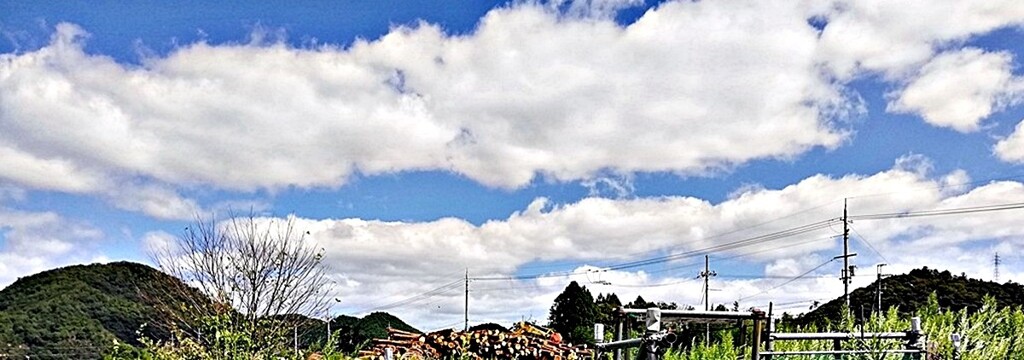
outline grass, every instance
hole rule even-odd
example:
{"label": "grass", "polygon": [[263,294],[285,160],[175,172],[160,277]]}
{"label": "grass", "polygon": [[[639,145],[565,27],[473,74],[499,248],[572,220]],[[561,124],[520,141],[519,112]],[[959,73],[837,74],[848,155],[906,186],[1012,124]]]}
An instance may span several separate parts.
{"label": "grass", "polygon": [[[924,342],[929,355],[925,359],[993,360],[1002,359],[1024,359],[1024,312],[1019,306],[998,308],[994,299],[986,298],[983,306],[977,312],[969,313],[965,310],[953,311],[941,309],[934,295],[929,298],[928,305],[918,310],[917,314],[922,320],[922,329],[925,335]],[[749,359],[751,349],[747,346],[733,347],[731,343],[734,334],[739,335],[734,329],[720,334],[722,341],[704,346],[703,342],[694,343],[688,351],[671,351],[665,355],[665,360],[704,360]],[[897,308],[891,308],[884,314],[873,316],[863,323],[863,332],[905,331],[910,328],[910,316],[900,316]],[[829,340],[775,341],[775,351],[795,351],[830,350],[834,344]],[[904,346],[900,340],[865,340],[861,341],[844,341],[841,348],[863,350],[900,349]],[[861,328],[852,316],[847,316],[828,328],[797,328],[781,329],[785,332],[814,332],[823,331],[846,332],[861,332]],[[859,354],[842,357],[848,360],[893,360],[906,358],[901,354]],[[794,356],[774,356],[773,360],[792,359],[819,360],[834,359],[833,355],[807,356]],[[960,334],[962,339],[958,355],[950,336],[955,333]]]}

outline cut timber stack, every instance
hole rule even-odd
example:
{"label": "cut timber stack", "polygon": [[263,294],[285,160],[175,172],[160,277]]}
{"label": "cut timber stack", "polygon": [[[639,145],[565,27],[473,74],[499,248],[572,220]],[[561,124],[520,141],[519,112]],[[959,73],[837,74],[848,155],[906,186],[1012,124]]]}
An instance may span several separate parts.
{"label": "cut timber stack", "polygon": [[360,359],[385,359],[386,350],[390,348],[395,359],[443,359],[454,358],[491,359],[557,360],[574,360],[591,359],[594,353],[590,349],[562,344],[541,336],[527,333],[496,330],[482,330],[463,332],[446,330],[425,334],[414,333],[390,328],[388,339],[375,339],[373,348],[360,353]]}

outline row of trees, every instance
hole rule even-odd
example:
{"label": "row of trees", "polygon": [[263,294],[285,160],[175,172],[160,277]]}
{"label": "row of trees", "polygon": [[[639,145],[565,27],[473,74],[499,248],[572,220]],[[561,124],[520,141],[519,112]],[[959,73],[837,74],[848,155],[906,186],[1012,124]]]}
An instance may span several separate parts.
{"label": "row of trees", "polygon": [[[579,344],[586,343],[592,343],[594,324],[599,323],[610,325],[615,324],[620,320],[616,318],[616,309],[623,306],[616,293],[600,294],[595,298],[585,286],[579,285],[576,281],[572,281],[554,301],[549,313],[549,326],[563,335],[566,341]],[[648,302],[639,296],[633,301],[624,305],[628,308],[641,309],[653,307],[669,310],[680,308],[676,303],[656,302]],[[634,331],[640,331],[641,323],[630,324]],[[693,310],[692,306],[687,308]],[[605,329],[610,332],[610,328]]]}

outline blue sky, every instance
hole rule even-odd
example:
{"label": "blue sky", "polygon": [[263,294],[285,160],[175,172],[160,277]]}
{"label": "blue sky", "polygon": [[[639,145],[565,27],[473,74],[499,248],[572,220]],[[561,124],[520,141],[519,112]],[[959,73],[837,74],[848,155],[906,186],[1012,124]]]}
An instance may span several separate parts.
{"label": "blue sky", "polygon": [[[569,280],[585,281],[592,290],[696,305],[700,300],[696,275],[703,249],[839,216],[843,198],[849,198],[853,215],[1023,202],[1024,94],[1020,57],[1024,54],[1024,7],[1012,1],[888,3],[884,2],[663,2],[624,0],[544,2],[218,2],[2,2],[0,12],[0,287],[31,273],[62,265],[124,259],[148,262],[147,251],[174,238],[193,214],[256,210],[268,223],[292,215],[326,253],[341,301],[332,311],[356,314],[442,285],[468,270],[485,278],[567,271],[571,275],[501,281],[479,279],[474,322],[543,318],[551,300]],[[854,245],[862,275],[883,261],[896,273],[925,265],[992,279],[991,257],[998,251],[1004,259],[1000,280],[1021,280],[1017,254],[1024,240],[1013,211],[979,215],[857,223]],[[716,302],[761,305],[770,301],[793,303],[797,312],[811,301],[840,295],[839,266],[833,262],[782,289],[774,286],[826,262],[840,250],[836,228],[710,253],[720,275]],[[455,323],[461,313],[461,294],[453,290],[391,311],[429,328]],[[657,255],[695,252],[677,261],[619,270],[601,269]],[[858,276],[855,285],[870,283],[870,276]]]}

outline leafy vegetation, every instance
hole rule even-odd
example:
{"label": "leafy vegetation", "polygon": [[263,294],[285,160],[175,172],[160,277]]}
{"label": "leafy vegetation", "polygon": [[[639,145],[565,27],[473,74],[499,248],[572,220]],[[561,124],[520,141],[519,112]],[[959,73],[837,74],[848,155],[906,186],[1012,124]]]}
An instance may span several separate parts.
{"label": "leafy vegetation", "polygon": [[421,332],[395,316],[385,312],[374,312],[362,318],[344,315],[336,317],[331,321],[331,330],[334,337],[332,343],[328,344],[326,322],[318,320],[313,320],[309,322],[299,330],[300,340],[300,347],[314,349],[321,349],[325,347],[331,347],[331,352],[348,353],[353,353],[362,348],[366,347],[371,340],[377,338],[386,338],[388,333],[386,328],[390,327],[405,331],[416,332]]}
{"label": "leafy vegetation", "polygon": [[[973,310],[967,307],[955,310],[940,306],[939,295],[927,296],[918,310],[911,314],[905,314],[893,306],[885,312],[874,314],[864,322],[858,323],[851,313],[834,322],[834,326],[819,328],[813,324],[805,327],[794,325],[779,330],[787,332],[806,332],[829,331],[856,333],[862,331],[869,332],[904,331],[910,328],[910,315],[922,317],[925,346],[930,355],[929,359],[961,359],[966,360],[1021,359],[1024,352],[1024,313],[1020,306],[999,306],[995,297],[984,298],[980,307]],[[717,360],[749,358],[751,349],[748,345],[732,346],[728,343],[735,337],[748,335],[732,330],[719,333],[723,341],[709,344],[696,343],[687,351],[671,351],[666,355],[665,360]],[[832,341],[781,341],[775,343],[775,350],[780,351],[832,350]],[[901,349],[903,345],[899,340],[868,340],[864,341],[844,341],[842,349],[855,350]],[[903,355],[860,354],[843,357],[848,360],[889,360],[904,359]],[[774,359],[806,359],[817,360],[834,359],[833,355],[814,356],[775,356]],[[963,340],[958,351],[954,347],[949,334],[960,334]]]}
{"label": "leafy vegetation", "polygon": [[[0,354],[17,357],[52,358],[168,359],[231,359],[223,354],[248,354],[233,358],[250,359],[252,353],[233,350],[262,348],[239,328],[243,323],[230,311],[184,323],[168,304],[184,304],[178,280],[145,265],[122,262],[103,265],[72,266],[24,277],[0,292]],[[883,305],[889,310],[879,314],[868,312],[861,318],[859,308],[862,303],[868,310],[875,301],[873,286],[855,290],[851,296],[854,312],[843,311],[840,298],[827,303],[809,313],[780,323],[780,331],[799,332],[830,331],[906,331],[911,316],[921,316],[930,350],[942,358],[952,358],[954,350],[949,334],[962,333],[961,359],[1012,359],[1024,354],[1024,314],[1019,305],[1024,299],[1024,286],[1013,283],[995,284],[925,268],[884,279]],[[302,324],[282,336],[298,335],[300,352],[295,354],[290,343],[259,353],[257,358],[299,358],[317,351],[329,359],[346,359],[373,338],[385,337],[388,326],[408,331],[417,330],[391,314],[379,312],[364,317],[338,316],[331,321],[333,336],[327,338],[325,322],[295,314],[289,322]],[[615,294],[599,294],[595,299],[584,286],[572,282],[556,300],[551,309],[551,326],[566,335],[566,341],[580,343],[590,341],[593,322],[615,323],[609,314],[622,303]],[[711,341],[705,341],[704,326],[678,327],[679,344],[666,355],[667,360],[734,359],[749,355],[750,326],[721,325],[711,328]],[[776,350],[812,350],[831,349],[831,342],[817,341],[777,342]],[[901,346],[895,341],[845,342],[845,348],[872,349]],[[646,301],[640,296],[626,307],[675,309],[677,304]],[[876,356],[849,359],[887,359]],[[639,331],[640,322],[633,322],[634,331]],[[608,326],[606,339],[611,337],[612,326]]]}
{"label": "leafy vegetation", "polygon": [[168,284],[178,280],[145,265],[127,262],[118,262],[102,265],[74,266],[47,271],[20,279],[0,292],[0,352],[19,357],[47,358],[54,357],[77,358],[98,358],[110,349],[115,340],[129,345],[141,345],[138,339],[140,334],[152,339],[167,339],[170,335],[170,325],[175,317],[164,304],[182,302],[174,298],[179,293],[166,291]]}
{"label": "leafy vegetation", "polygon": [[[996,305],[1002,307],[1022,304],[1024,300],[1024,286],[1010,282],[1004,284],[968,278],[965,274],[954,275],[947,271],[939,271],[925,267],[913,270],[906,274],[889,277],[882,280],[882,309],[896,308],[904,315],[909,315],[926,305],[928,297],[933,293],[937,295],[938,304],[943,308],[955,310],[966,309],[970,312],[980,309],[984,304],[983,300],[985,296],[991,296]],[[831,319],[838,319],[844,300],[838,297],[793,320],[794,324],[804,326],[812,324],[823,326]],[[875,290],[876,283],[872,285],[851,291],[850,309],[859,318],[863,308],[864,317],[869,317],[877,301]]]}
{"label": "leafy vegetation", "polygon": [[[197,319],[189,324],[181,323],[182,314],[173,312],[176,307],[194,300],[181,298],[181,281],[146,265],[128,262],[73,266],[47,271],[20,279],[0,292],[0,354],[15,357],[97,359],[111,354],[118,358],[187,358],[202,359],[204,353],[247,345],[251,340],[239,334],[237,319],[229,313]],[[287,315],[302,318],[292,322],[302,324],[296,329],[300,339],[300,348],[329,353],[351,353],[371,339],[385,336],[387,326],[409,331],[417,331],[402,320],[387,313],[377,312],[360,319],[348,316],[338,316],[331,323],[335,335],[329,349],[325,322],[298,315]],[[292,339],[292,329],[283,336]]]}
{"label": "leafy vegetation", "polygon": [[593,328],[596,318],[596,308],[594,298],[586,287],[580,286],[576,281],[572,281],[561,294],[556,297],[550,311],[549,318],[549,326],[562,335],[567,342],[576,344],[589,343],[593,342]]}

